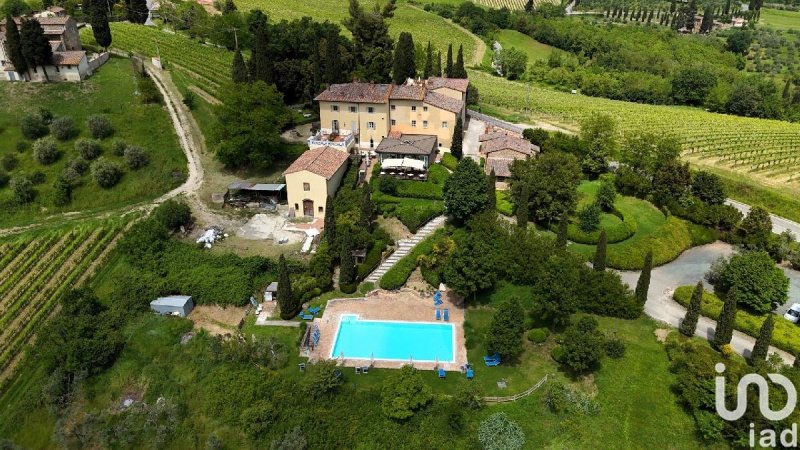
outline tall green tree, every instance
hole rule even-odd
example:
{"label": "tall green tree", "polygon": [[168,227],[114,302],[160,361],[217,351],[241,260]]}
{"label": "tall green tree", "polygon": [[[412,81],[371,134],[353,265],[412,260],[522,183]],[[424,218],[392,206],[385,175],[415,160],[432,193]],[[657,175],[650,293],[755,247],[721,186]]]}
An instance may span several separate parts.
{"label": "tall green tree", "polygon": [[763,362],[766,360],[771,342],[774,329],[774,314],[768,314],[766,319],[762,325],[752,351],[750,359],[753,364],[758,364]]}
{"label": "tall green tree", "polygon": [[793,81],[791,77],[787,77],[782,95],[782,99],[789,101],[792,97],[792,87]]}
{"label": "tall green tree", "polygon": [[300,305],[293,292],[287,264],[284,256],[280,254],[278,268],[278,275],[277,300],[280,310],[280,315],[282,319],[287,320],[294,318],[299,311]]}
{"label": "tall green tree", "polygon": [[525,330],[525,320],[520,320],[524,315],[524,311],[517,297],[513,296],[500,304],[496,309],[486,337],[486,346],[489,354],[498,353],[504,361],[511,360],[515,360],[523,353],[522,336]]}
{"label": "tall green tree", "polygon": [[702,34],[706,34],[712,30],[714,18],[713,7],[709,5],[705,7],[699,31]]}
{"label": "tall green tree", "polygon": [[463,123],[461,117],[459,116],[456,121],[453,131],[452,140],[450,149],[451,153],[456,159],[461,160],[463,155]]}
{"label": "tall green tree", "polygon": [[437,51],[434,62],[434,76],[439,77],[443,76],[442,75],[442,74],[441,51]]}
{"label": "tall green tree", "polygon": [[6,47],[9,59],[18,73],[24,77],[27,77],[28,67],[27,60],[26,60],[22,51],[22,45],[20,33],[16,23],[11,15],[6,16]]}
{"label": "tall green tree", "polygon": [[722,310],[717,320],[717,324],[713,341],[714,346],[719,349],[724,345],[730,344],[732,337],[737,309],[737,297],[736,290],[733,289],[727,293]]}
{"label": "tall green tree", "polygon": [[334,199],[332,196],[328,196],[326,200],[324,223],[323,236],[324,240],[331,246],[333,246],[336,238],[335,209],[334,206]]}
{"label": "tall green tree", "polygon": [[337,28],[331,28],[326,35],[325,40],[324,75],[323,81],[329,85],[346,81],[347,72],[342,70],[341,63],[342,60],[340,52],[340,36]]}
{"label": "tall green tree", "polygon": [[528,223],[529,219],[529,200],[530,192],[526,183],[521,188],[519,197],[516,208],[516,212],[517,226],[521,228],[527,228]]}
{"label": "tall green tree", "polygon": [[635,297],[639,303],[639,304],[644,305],[647,300],[653,265],[653,256],[652,250],[647,253],[644,262],[644,266],[640,274],[635,290]]}
{"label": "tall green tree", "polygon": [[247,67],[241,52],[238,48],[234,54],[232,65],[232,79],[234,83],[247,83],[249,80],[249,75]]}
{"label": "tall green tree", "polygon": [[556,238],[556,247],[562,250],[566,249],[568,241],[568,229],[569,219],[566,217],[562,217],[559,222],[558,226],[558,230]]}
{"label": "tall green tree", "polygon": [[520,195],[522,186],[527,186],[529,190],[529,209],[534,220],[544,222],[551,222],[573,213],[577,204],[578,196],[577,190],[581,177],[581,170],[577,159],[572,155],[557,151],[543,152],[536,158],[531,158],[514,162],[511,167],[512,178],[511,183],[511,195],[518,208],[520,204]]}
{"label": "tall green tree", "polygon": [[37,66],[41,66],[43,72],[46,80],[49,81],[49,76],[46,70],[45,66],[51,64],[53,55],[51,46],[48,39],[45,35],[43,29],[38,21],[33,19],[23,19],[20,28],[21,50],[23,56],[27,62],[27,66],[35,69]]}
{"label": "tall green tree", "polygon": [[534,1],[532,0],[527,0],[524,6],[524,10],[526,13],[530,13],[533,12],[534,6]]}
{"label": "tall green tree", "polygon": [[350,31],[353,37],[353,47],[356,60],[362,78],[367,81],[376,82],[388,82],[392,80],[391,74],[393,62],[393,42],[388,32],[388,26],[385,19],[393,14],[393,3],[387,4],[383,14],[365,12],[358,0],[350,0],[349,7],[349,16],[343,21],[343,25]]}
{"label": "tall green tree", "polygon": [[274,83],[274,74],[273,59],[270,53],[270,47],[268,31],[266,27],[257,27],[254,34],[251,51],[251,57],[249,61],[249,70],[250,80],[254,82],[259,80],[269,84]]}
{"label": "tall green tree", "polygon": [[460,45],[457,55],[455,64],[453,67],[453,78],[467,78],[467,73],[465,67],[463,52],[463,45]]}
{"label": "tall green tree", "polygon": [[434,56],[432,46],[429,39],[426,50],[425,63],[423,71],[423,78],[427,79],[435,75],[434,72],[434,67],[433,60]]}
{"label": "tall green tree", "polygon": [[444,76],[448,78],[453,78],[453,63],[452,44],[449,44],[448,47],[445,66],[444,72]]}
{"label": "tall green tree", "polygon": [[608,160],[612,157],[616,155],[618,142],[617,144],[616,122],[611,116],[601,113],[594,113],[581,122],[581,127],[580,138],[587,149],[582,161],[582,168],[585,173],[596,176],[606,171],[608,166]]}
{"label": "tall green tree", "polygon": [[448,216],[457,223],[463,223],[477,212],[485,209],[488,202],[485,177],[480,167],[470,158],[462,158],[452,175],[446,180],[443,189],[443,197]]}
{"label": "tall green tree", "polygon": [[361,227],[365,230],[370,231],[372,220],[375,209],[371,197],[371,186],[365,182],[361,189],[361,199],[360,220],[359,220]]}
{"label": "tall green tree", "polygon": [[488,200],[487,209],[493,211],[496,209],[496,174],[493,168],[487,178],[487,194]]}
{"label": "tall green tree", "polygon": [[603,334],[598,328],[598,324],[596,320],[590,316],[586,316],[581,318],[578,323],[567,328],[564,333],[562,349],[563,351],[560,361],[573,371],[579,373],[590,371],[597,367],[604,354],[604,350],[605,338]]}
{"label": "tall green tree", "polygon": [[353,250],[352,245],[352,240],[349,233],[345,233],[342,237],[341,242],[342,240],[339,259],[340,261],[339,282],[339,286],[343,293],[352,293],[355,289],[356,269],[354,259],[352,254]]}
{"label": "tall green tree", "polygon": [[458,245],[447,261],[443,273],[444,279],[448,287],[461,296],[467,298],[474,295],[479,291],[491,288],[495,283],[497,276],[497,265],[495,256],[496,250],[490,242],[473,232],[468,234]]}
{"label": "tall green tree", "polygon": [[416,77],[416,64],[415,49],[411,33],[405,32],[401,32],[399,36],[397,44],[395,48],[393,68],[393,82],[398,85],[405,83],[407,79]]}
{"label": "tall green tree", "polygon": [[723,15],[727,15],[730,14],[731,0],[726,0],[725,3],[723,11]]}
{"label": "tall green tree", "polygon": [[593,261],[593,267],[595,271],[605,271],[607,264],[607,237],[606,232],[603,228],[600,233],[599,239],[594,256]]}
{"label": "tall green tree", "polygon": [[125,0],[126,19],[132,23],[139,24],[144,24],[147,20],[149,14],[149,10],[147,6],[146,0]]}
{"label": "tall green tree", "polygon": [[96,43],[107,50],[112,42],[112,33],[109,25],[107,4],[99,0],[91,0],[88,2],[84,2],[83,7],[87,14]]}
{"label": "tall green tree", "polygon": [[751,248],[758,249],[766,249],[770,241],[772,233],[772,221],[768,211],[760,206],[755,206],[750,209],[747,215],[740,223],[738,227],[737,232],[743,244]]}
{"label": "tall green tree", "polygon": [[702,281],[699,281],[694,290],[684,318],[680,324],[679,331],[686,336],[692,337],[695,333],[701,310],[701,303],[704,290]]}

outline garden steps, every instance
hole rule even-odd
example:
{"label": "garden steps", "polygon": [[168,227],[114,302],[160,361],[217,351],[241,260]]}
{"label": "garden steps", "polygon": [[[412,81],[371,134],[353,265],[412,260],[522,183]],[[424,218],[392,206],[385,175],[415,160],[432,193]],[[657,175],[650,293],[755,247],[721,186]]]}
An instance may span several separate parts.
{"label": "garden steps", "polygon": [[414,247],[439,228],[443,226],[445,222],[445,216],[437,216],[417,231],[415,235],[410,238],[397,241],[397,249],[393,254],[379,265],[379,267],[368,276],[364,281],[375,283],[402,258],[409,254]]}

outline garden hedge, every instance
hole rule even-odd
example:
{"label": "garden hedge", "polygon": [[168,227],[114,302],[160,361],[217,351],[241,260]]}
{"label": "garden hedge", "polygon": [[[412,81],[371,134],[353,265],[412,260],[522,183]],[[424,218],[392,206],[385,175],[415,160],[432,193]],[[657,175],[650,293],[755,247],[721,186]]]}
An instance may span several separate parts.
{"label": "garden hedge", "polygon": [[[610,213],[619,218],[621,223],[609,227],[599,228],[595,231],[589,233],[582,231],[578,225],[574,223],[570,223],[568,227],[568,237],[570,241],[578,243],[594,245],[598,243],[601,231],[605,229],[607,236],[607,243],[611,244],[621,242],[626,240],[633,236],[636,232],[638,227],[636,220],[630,213],[615,210]],[[558,224],[554,223],[552,226],[554,232],[557,231]]]}
{"label": "garden hedge", "polygon": [[379,282],[380,288],[388,290],[398,289],[404,285],[411,274],[415,270],[418,265],[419,256],[431,253],[436,240],[443,234],[443,230],[438,230],[437,232],[422,241],[413,248],[411,252],[401,259],[388,271],[383,275]]}

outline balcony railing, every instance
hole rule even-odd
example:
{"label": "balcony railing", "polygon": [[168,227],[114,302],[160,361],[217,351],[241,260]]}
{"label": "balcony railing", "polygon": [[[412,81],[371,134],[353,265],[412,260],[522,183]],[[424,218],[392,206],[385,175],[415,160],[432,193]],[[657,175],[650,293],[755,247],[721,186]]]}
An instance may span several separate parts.
{"label": "balcony railing", "polygon": [[315,135],[308,138],[308,144],[309,148],[324,146],[336,147],[340,147],[344,149],[350,149],[355,142],[355,136],[351,133],[344,134],[344,133],[335,134],[322,129]]}

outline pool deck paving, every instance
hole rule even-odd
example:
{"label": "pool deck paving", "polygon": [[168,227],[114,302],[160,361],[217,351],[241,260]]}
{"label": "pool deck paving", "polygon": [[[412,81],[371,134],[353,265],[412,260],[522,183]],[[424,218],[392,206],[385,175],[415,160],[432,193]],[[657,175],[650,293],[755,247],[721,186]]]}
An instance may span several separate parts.
{"label": "pool deck paving", "polygon": [[335,343],[341,316],[346,315],[356,315],[362,320],[378,320],[441,323],[447,322],[435,320],[435,309],[449,309],[449,322],[455,324],[455,362],[439,362],[437,366],[448,371],[459,371],[461,365],[468,361],[463,327],[465,315],[464,309],[455,305],[445,291],[443,297],[444,303],[438,307],[434,306],[432,296],[425,296],[408,288],[397,291],[376,290],[368,294],[363,298],[333,299],[328,302],[322,317],[316,318],[313,322],[320,330],[319,344],[307,355],[311,360],[336,359],[341,366],[350,367],[370,366],[378,368],[399,368],[410,363],[417,369],[426,370],[435,370],[437,362],[383,360],[355,359],[336,357],[331,359],[331,351]]}

